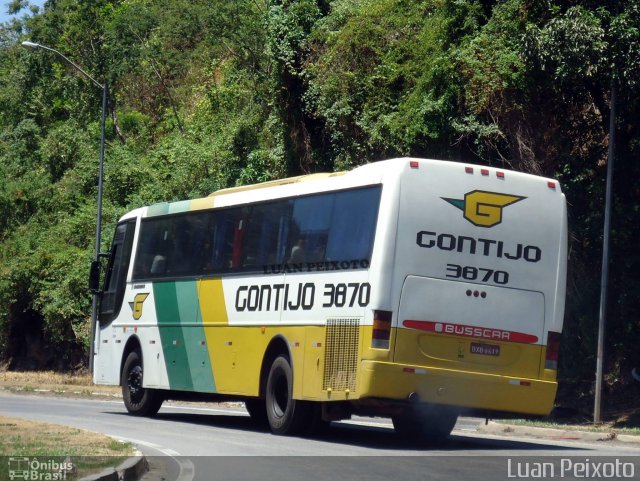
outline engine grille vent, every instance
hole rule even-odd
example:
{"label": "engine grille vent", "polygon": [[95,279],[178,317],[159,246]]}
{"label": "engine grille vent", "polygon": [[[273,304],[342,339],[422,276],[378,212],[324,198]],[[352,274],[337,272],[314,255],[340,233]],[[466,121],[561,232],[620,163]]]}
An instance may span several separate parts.
{"label": "engine grille vent", "polygon": [[356,379],[359,345],[359,319],[347,318],[334,318],[327,320],[325,347],[325,361],[323,383],[323,390],[330,389],[338,391],[348,390],[356,391]]}

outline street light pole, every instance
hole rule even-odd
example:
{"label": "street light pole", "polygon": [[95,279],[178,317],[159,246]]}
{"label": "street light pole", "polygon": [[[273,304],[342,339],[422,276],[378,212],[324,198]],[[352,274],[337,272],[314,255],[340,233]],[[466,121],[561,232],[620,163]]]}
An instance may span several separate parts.
{"label": "street light pole", "polygon": [[616,110],[617,95],[616,88],[616,81],[615,76],[611,82],[611,102],[609,121],[609,134],[607,168],[603,237],[603,246],[601,280],[600,305],[598,331],[596,367],[596,381],[594,403],[594,424],[602,423],[601,414],[602,406],[601,402],[603,379],[604,348],[607,314],[607,303],[609,276],[610,252],[611,212],[613,200],[613,174],[615,154]]}
{"label": "street light pole", "polygon": [[[103,183],[103,172],[105,141],[105,131],[106,115],[108,99],[108,87],[106,82],[102,84],[89,75],[86,71],[59,51],[49,47],[28,41],[24,41],[21,45],[27,48],[41,49],[49,51],[54,53],[61,57],[83,75],[87,79],[103,91],[102,100],[101,133],[99,163],[98,186],[97,211],[95,242],[95,261],[99,261],[101,234],[102,203]],[[95,337],[97,320],[98,294],[94,292],[92,300],[92,308],[90,348],[88,367],[90,372],[93,372],[95,345]]]}
{"label": "street light pole", "polygon": [[[95,240],[95,255],[94,260],[99,262],[99,256],[101,249],[101,228],[102,206],[103,182],[103,173],[105,142],[105,130],[106,116],[108,97],[108,89],[106,81],[102,87],[103,92],[102,99],[101,132],[98,182],[97,207],[96,229]],[[92,298],[92,313],[91,320],[90,341],[89,364],[88,362],[89,371],[93,373],[95,349],[95,340],[98,317],[98,293],[93,291]]]}

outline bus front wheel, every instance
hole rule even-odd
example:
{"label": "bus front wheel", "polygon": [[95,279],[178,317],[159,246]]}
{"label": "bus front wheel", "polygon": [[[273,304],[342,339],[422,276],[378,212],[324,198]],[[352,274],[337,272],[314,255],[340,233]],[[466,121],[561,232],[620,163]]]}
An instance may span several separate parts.
{"label": "bus front wheel", "polygon": [[128,354],[124,364],[121,379],[122,394],[125,406],[129,413],[138,416],[154,416],[159,410],[163,401],[161,394],[155,390],[143,387],[143,372],[142,357],[140,351],[133,351]]}
{"label": "bus front wheel", "polygon": [[270,429],[274,434],[283,435],[289,435],[301,433],[309,421],[310,407],[308,402],[293,399],[292,395],[293,385],[293,373],[288,358],[279,355],[272,363],[267,380],[266,389],[266,412]]}
{"label": "bus front wheel", "polygon": [[434,444],[442,441],[449,436],[456,423],[458,415],[457,411],[447,406],[432,404],[426,404],[426,405],[412,406],[405,412],[392,418],[393,423],[396,433],[404,439],[411,442],[416,442],[420,444]]}

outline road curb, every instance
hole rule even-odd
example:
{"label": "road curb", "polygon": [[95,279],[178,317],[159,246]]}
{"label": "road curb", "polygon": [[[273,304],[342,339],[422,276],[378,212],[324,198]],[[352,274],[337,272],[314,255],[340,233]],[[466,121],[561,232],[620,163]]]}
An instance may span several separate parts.
{"label": "road curb", "polygon": [[137,481],[149,470],[147,458],[138,451],[134,456],[127,459],[115,468],[108,468],[97,474],[91,475],[83,478],[78,481]]}
{"label": "road curb", "polygon": [[492,435],[508,437],[530,437],[544,439],[563,441],[609,442],[614,441],[638,445],[640,446],[640,436],[621,434],[613,430],[609,432],[597,432],[573,430],[568,429],[546,428],[509,424],[504,424],[491,421],[487,424],[483,424],[478,427],[478,432]]}

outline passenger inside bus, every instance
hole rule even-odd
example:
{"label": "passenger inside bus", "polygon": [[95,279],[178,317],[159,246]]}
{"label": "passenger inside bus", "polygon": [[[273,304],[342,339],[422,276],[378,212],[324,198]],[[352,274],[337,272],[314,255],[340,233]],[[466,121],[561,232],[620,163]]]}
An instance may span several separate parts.
{"label": "passenger inside bus", "polygon": [[306,252],[306,239],[299,239],[296,243],[291,250],[291,255],[289,259],[288,263],[292,264],[305,262]]}

